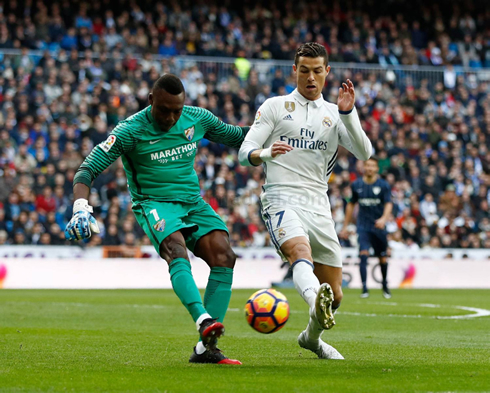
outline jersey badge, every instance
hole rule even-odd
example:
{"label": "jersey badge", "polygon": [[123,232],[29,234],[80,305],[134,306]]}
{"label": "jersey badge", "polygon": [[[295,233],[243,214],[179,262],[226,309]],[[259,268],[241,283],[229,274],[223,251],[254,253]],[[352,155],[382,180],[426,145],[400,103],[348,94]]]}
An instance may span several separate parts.
{"label": "jersey badge", "polygon": [[164,232],[166,223],[164,219],[162,219],[155,224],[153,226],[154,229],[159,232]]}
{"label": "jersey badge", "polygon": [[283,117],[283,120],[291,121],[295,121],[294,120],[290,114],[286,115],[288,116]]}
{"label": "jersey badge", "polygon": [[373,186],[373,192],[376,196],[377,195],[381,192],[381,187],[379,187],[375,186],[374,188]]}
{"label": "jersey badge", "polygon": [[322,122],[323,126],[327,127],[329,127],[327,128],[332,127],[333,123],[333,121],[328,117],[324,117],[323,121]]}
{"label": "jersey badge", "polygon": [[290,101],[286,101],[285,104],[285,109],[289,112],[294,112],[295,108],[295,103]]}
{"label": "jersey badge", "polygon": [[115,143],[116,139],[116,136],[114,135],[109,135],[109,136],[105,142],[102,142],[100,146],[102,150],[103,150],[107,153],[109,152],[112,147]]}
{"label": "jersey badge", "polygon": [[255,119],[256,124],[258,121],[259,123],[259,121],[261,117],[261,112],[259,111],[257,111]]}
{"label": "jersey badge", "polygon": [[186,138],[190,141],[192,141],[194,135],[195,129],[195,127],[193,126],[184,131],[185,133]]}
{"label": "jersey badge", "polygon": [[279,238],[282,238],[286,236],[286,232],[283,228],[279,228],[278,233]]}

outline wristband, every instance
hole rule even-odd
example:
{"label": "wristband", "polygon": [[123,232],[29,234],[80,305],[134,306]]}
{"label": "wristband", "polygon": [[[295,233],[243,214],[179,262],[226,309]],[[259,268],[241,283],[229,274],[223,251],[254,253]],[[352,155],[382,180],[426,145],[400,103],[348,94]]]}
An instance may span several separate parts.
{"label": "wristband", "polygon": [[86,211],[90,213],[93,213],[93,207],[88,204],[88,200],[83,198],[79,198],[74,202],[73,209],[73,213],[75,213],[81,211]]}
{"label": "wristband", "polygon": [[262,161],[266,162],[271,161],[275,158],[273,157],[272,156],[272,146],[262,150],[259,155]]}

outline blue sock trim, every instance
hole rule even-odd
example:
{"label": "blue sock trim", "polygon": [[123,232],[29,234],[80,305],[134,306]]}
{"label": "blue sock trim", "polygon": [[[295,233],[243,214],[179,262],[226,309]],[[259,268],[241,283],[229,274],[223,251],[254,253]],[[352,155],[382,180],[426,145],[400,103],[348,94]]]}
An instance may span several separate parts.
{"label": "blue sock trim", "polygon": [[307,263],[313,270],[314,268],[314,264],[310,261],[306,259],[298,259],[291,265],[290,269],[293,270],[295,265],[302,262]]}

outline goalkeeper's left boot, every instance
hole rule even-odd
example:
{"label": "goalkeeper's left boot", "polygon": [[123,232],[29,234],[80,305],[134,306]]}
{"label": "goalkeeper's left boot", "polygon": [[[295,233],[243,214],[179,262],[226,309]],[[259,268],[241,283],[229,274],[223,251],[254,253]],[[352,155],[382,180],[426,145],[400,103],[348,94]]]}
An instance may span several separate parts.
{"label": "goalkeeper's left boot", "polygon": [[239,361],[234,359],[230,359],[225,356],[218,348],[215,347],[211,349],[207,349],[203,354],[197,354],[195,347],[193,353],[190,357],[189,362],[192,363],[199,363],[218,364],[239,365],[243,364]]}
{"label": "goalkeeper's left boot", "polygon": [[335,325],[334,314],[332,310],[332,304],[334,300],[334,296],[333,291],[331,287],[328,283],[324,283],[319,287],[316,298],[315,303],[315,308],[310,310],[310,317],[316,318],[321,327],[326,330],[331,329]]}
{"label": "goalkeeper's left boot", "polygon": [[306,331],[303,331],[298,337],[298,344],[303,348],[311,351],[317,355],[321,359],[328,359],[343,360],[344,358],[336,349],[323,341],[324,340],[319,339],[315,341],[309,340]]}
{"label": "goalkeeper's left boot", "polygon": [[216,347],[218,339],[224,334],[225,330],[224,325],[220,322],[218,322],[216,318],[207,318],[202,321],[199,328],[200,337],[203,344],[208,350]]}

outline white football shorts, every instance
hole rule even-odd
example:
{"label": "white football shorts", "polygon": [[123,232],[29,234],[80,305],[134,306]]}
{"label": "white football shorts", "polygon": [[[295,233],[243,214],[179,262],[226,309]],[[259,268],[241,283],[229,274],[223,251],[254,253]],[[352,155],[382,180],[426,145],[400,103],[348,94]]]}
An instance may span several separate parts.
{"label": "white football shorts", "polygon": [[272,206],[262,210],[262,215],[272,241],[278,253],[284,261],[288,261],[281,252],[280,247],[289,239],[302,236],[307,238],[311,246],[313,261],[319,263],[334,267],[342,267],[341,247],[335,229],[333,219],[326,216],[317,214],[313,212],[288,207],[284,209]]}

